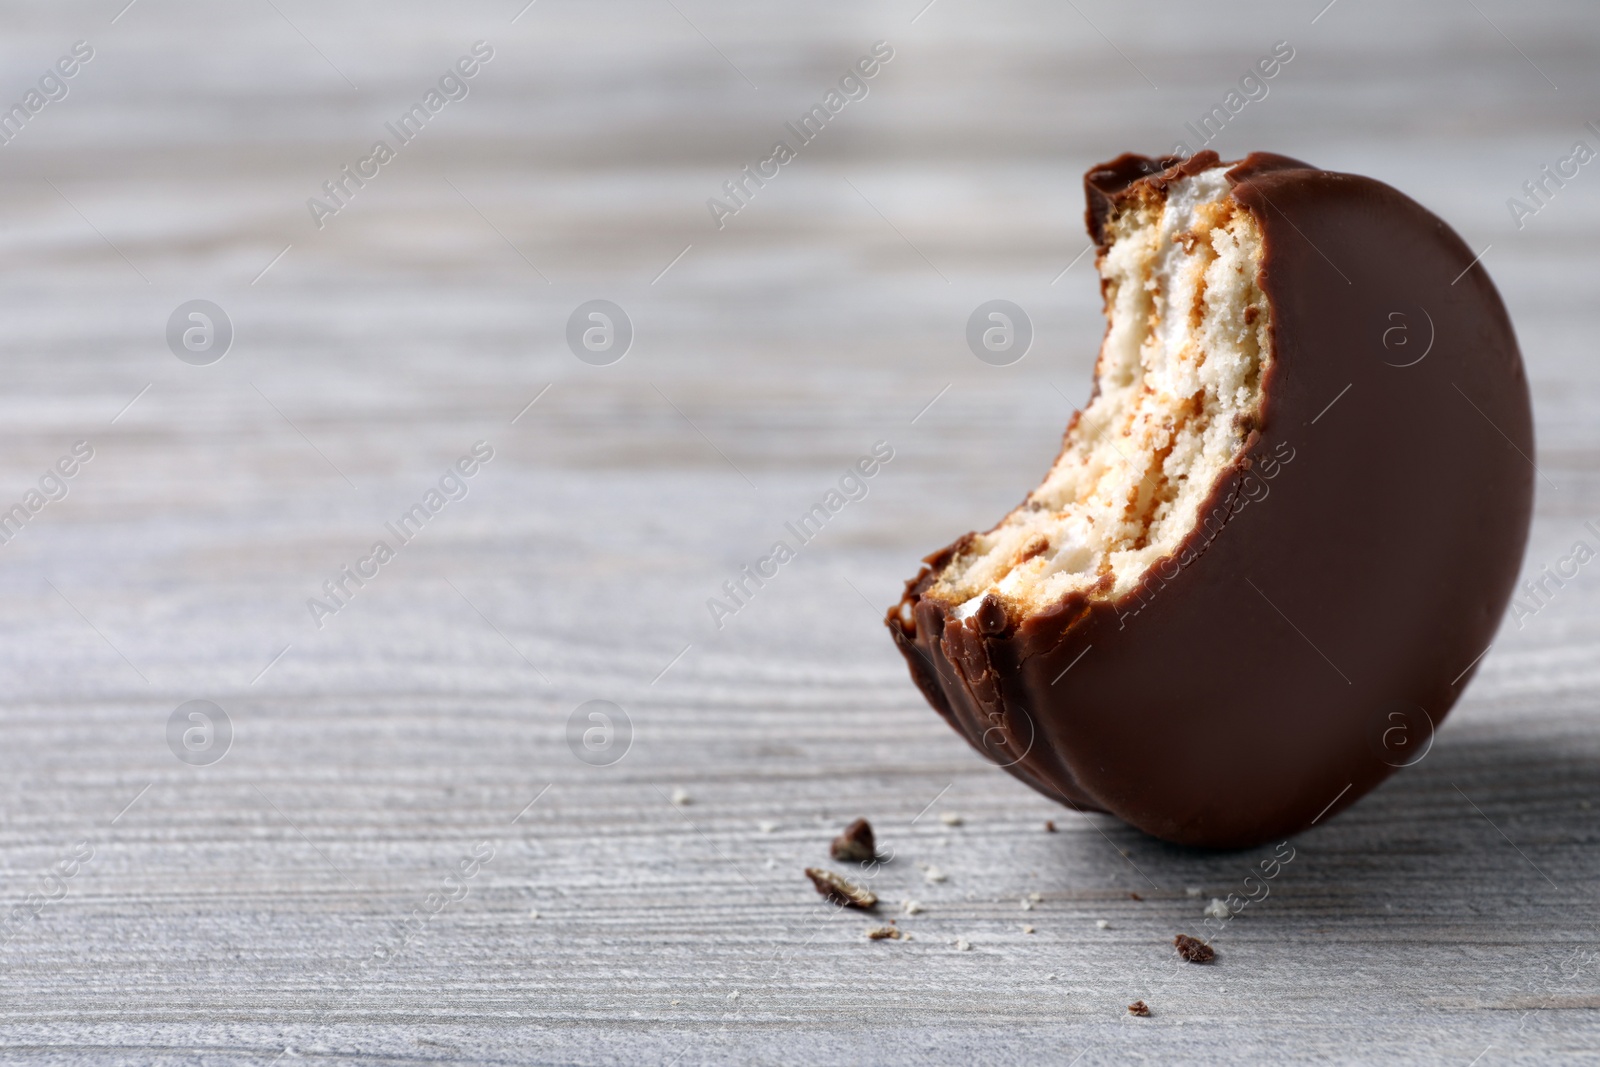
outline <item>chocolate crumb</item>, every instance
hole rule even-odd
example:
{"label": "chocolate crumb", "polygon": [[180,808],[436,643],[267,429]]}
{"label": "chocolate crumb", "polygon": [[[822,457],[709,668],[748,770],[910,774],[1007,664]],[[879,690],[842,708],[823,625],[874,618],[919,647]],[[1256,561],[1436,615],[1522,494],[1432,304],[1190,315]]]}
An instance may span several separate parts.
{"label": "chocolate crumb", "polygon": [[1128,895],[1132,900],[1142,902],[1144,898],[1136,892],[1130,891]]}
{"label": "chocolate crumb", "polygon": [[839,904],[864,910],[874,908],[878,900],[875,894],[864,888],[857,886],[831,871],[818,868],[806,868],[805,873],[811,880],[819,894]]}
{"label": "chocolate crumb", "polygon": [[830,850],[831,857],[838,861],[865,863],[874,859],[876,854],[874,832],[869,822],[863,818],[858,818],[848,825],[843,832],[833,840]]}
{"label": "chocolate crumb", "polygon": [[1053,820],[1047,820],[1044,825],[1046,831],[1053,833],[1058,831]]}
{"label": "chocolate crumb", "polygon": [[1181,957],[1190,963],[1207,963],[1213,960],[1215,956],[1215,950],[1203,941],[1185,934],[1178,934],[1174,939],[1173,943]]}
{"label": "chocolate crumb", "polygon": [[1253,325],[1258,317],[1259,309],[1253,305],[1246,308],[1244,314],[1244,320],[1247,325]]}
{"label": "chocolate crumb", "polygon": [[1142,1000],[1137,1000],[1128,1006],[1128,1014],[1138,1017],[1149,1017],[1151,1013],[1149,1006]]}

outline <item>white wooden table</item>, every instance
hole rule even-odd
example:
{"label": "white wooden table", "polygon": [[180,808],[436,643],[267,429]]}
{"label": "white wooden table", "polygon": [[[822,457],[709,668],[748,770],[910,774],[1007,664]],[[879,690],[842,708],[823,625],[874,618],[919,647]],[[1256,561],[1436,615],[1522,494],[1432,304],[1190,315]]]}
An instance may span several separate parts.
{"label": "white wooden table", "polygon": [[[692,0],[374,5],[94,3],[0,5],[0,98],[16,99],[80,39],[96,54],[0,153],[0,500],[9,508],[81,439],[95,454],[0,552],[0,789],[0,941],[0,1060],[31,1063],[1416,1062],[1483,1065],[1600,1058],[1599,834],[1600,585],[1590,566],[1520,627],[1508,623],[1428,757],[1335,821],[1302,836],[1269,895],[1226,925],[1213,967],[1181,965],[1168,944],[1269,853],[1192,853],[1054,806],[982,761],[923,704],[878,619],[921,554],[1010,508],[1048,464],[1072,404],[1084,397],[1101,326],[1081,221],[1081,171],[1125,149],[1163,150],[1281,39],[1296,57],[1216,138],[1225,156],[1266,148],[1386,179],[1442,213],[1484,257],[1516,320],[1535,389],[1542,474],[1528,574],[1563,556],[1600,512],[1600,373],[1592,357],[1600,173],[1588,166],[1518,230],[1504,202],[1600,119],[1600,16],[1583,3],[1153,5],[924,2],[751,5]],[[895,457],[827,528],[719,630],[705,604],[879,439]],[[858,814],[895,855],[869,881],[913,940],[868,942],[869,919],[827,907],[801,875]],[[479,39],[495,57],[319,231],[305,205]],[[720,231],[705,205],[882,39],[895,58]],[[467,486],[318,628],[307,605],[480,440],[494,450]],[[1038,335],[1022,362],[991,368],[965,349],[967,314],[996,296],[1024,306]],[[636,334],[622,361],[594,367],[567,349],[567,317],[592,298],[623,306]],[[221,362],[190,366],[167,349],[167,317],[194,298],[220,304],[236,334]],[[166,737],[175,708],[195,699],[225,710],[232,746],[177,758]],[[591,699],[623,708],[632,737],[584,763],[568,743],[569,720]]]}

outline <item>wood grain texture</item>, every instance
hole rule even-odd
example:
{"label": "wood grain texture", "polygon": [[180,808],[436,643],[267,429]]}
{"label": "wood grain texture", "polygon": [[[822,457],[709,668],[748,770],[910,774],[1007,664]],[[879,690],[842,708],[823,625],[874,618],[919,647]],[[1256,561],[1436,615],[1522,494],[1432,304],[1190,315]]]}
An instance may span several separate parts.
{"label": "wood grain texture", "polygon": [[[0,98],[13,99],[80,38],[96,58],[0,152],[0,501],[18,500],[75,440],[91,441],[95,458],[0,553],[0,892],[22,918],[0,931],[0,1058],[17,1063],[1000,1063],[1245,1062],[1544,1063],[1600,1056],[1596,805],[1600,805],[1600,590],[1592,563],[1529,618],[1507,624],[1427,758],[1336,819],[1294,840],[1295,859],[1217,938],[1214,965],[1181,964],[1169,943],[1272,852],[1192,853],[1054,806],[983,762],[922,703],[878,620],[921,554],[1001,515],[1035,482],[1086,387],[1101,324],[1077,184],[1085,166],[1126,149],[1163,150],[1282,38],[1297,56],[1216,140],[1224,156],[1262,147],[1387,180],[1440,212],[1484,255],[1518,326],[1534,387],[1542,474],[1528,575],[1556,562],[1600,515],[1600,374],[1592,358],[1600,177],[1586,168],[1517,230],[1504,202],[1597,122],[1597,15],[1584,4],[1269,4],[828,3],[804,6],[557,0],[385,5],[0,5]],[[704,205],[881,38],[896,50],[870,88],[719,231]],[[478,77],[319,231],[305,204],[478,39],[496,50]],[[895,458],[721,630],[704,604],[879,439]],[[844,822],[864,814],[893,855],[869,880],[912,941],[867,941],[870,918],[824,905],[803,876]],[[495,457],[320,630],[305,606],[480,439]],[[999,295],[1024,305],[1038,330],[1032,352],[1007,369],[979,364],[962,341],[971,308]],[[194,297],[221,303],[238,333],[221,363],[189,367],[166,350],[167,316]],[[637,336],[621,363],[589,367],[566,350],[567,316],[593,297],[626,307]],[[165,741],[173,709],[200,698],[225,708],[235,737],[220,763],[187,767]],[[590,767],[568,747],[569,718],[590,699],[625,708],[633,736],[620,761]]]}

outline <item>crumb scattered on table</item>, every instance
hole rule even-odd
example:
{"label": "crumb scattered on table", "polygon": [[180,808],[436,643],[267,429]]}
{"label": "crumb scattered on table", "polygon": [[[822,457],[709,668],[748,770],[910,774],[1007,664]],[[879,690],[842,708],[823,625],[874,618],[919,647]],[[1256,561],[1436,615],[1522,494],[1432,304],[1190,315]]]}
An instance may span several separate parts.
{"label": "crumb scattered on table", "polygon": [[902,901],[902,910],[905,915],[910,916],[914,916],[924,911],[923,905],[919,901],[909,899]]}
{"label": "crumb scattered on table", "polygon": [[870,928],[866,935],[869,940],[901,940],[907,937],[891,920],[889,925]]}
{"label": "crumb scattered on table", "polygon": [[670,798],[672,803],[677,806],[686,806],[692,803],[692,798],[686,789],[679,787],[675,787]]}
{"label": "crumb scattered on table", "polygon": [[1036,932],[1034,926],[1025,924],[1022,924],[1021,929],[1024,934],[1033,934]]}
{"label": "crumb scattered on table", "polygon": [[1046,820],[1044,826],[1046,831],[1053,833],[1058,831],[1053,820]]}
{"label": "crumb scattered on table", "polygon": [[1096,927],[1099,929],[1109,929],[1111,925],[1109,921],[1104,919],[1096,920]]}
{"label": "crumb scattered on table", "polygon": [[1152,1014],[1149,1006],[1142,1000],[1137,1000],[1128,1006],[1127,1010],[1130,1015],[1138,1017],[1148,1017]]}
{"label": "crumb scattered on table", "polygon": [[1225,902],[1217,898],[1213,898],[1203,911],[1204,916],[1227,920],[1231,915],[1231,911]]}
{"label": "crumb scattered on table", "polygon": [[839,904],[864,910],[872,908],[877,904],[878,898],[871,891],[850,882],[834,872],[819,868],[806,868],[805,873],[811,880],[818,893]]}
{"label": "crumb scattered on table", "polygon": [[1185,890],[1186,895],[1190,897],[1198,897],[1202,895],[1202,889],[1199,887],[1186,887]]}
{"label": "crumb scattered on table", "polygon": [[940,869],[930,865],[925,868],[924,873],[925,881],[929,883],[940,883],[947,880],[947,875]]}
{"label": "crumb scattered on table", "polygon": [[773,833],[778,827],[779,823],[769,820],[762,820],[758,822],[758,828],[761,833]]}
{"label": "crumb scattered on table", "polygon": [[964,820],[963,816],[957,813],[951,812],[942,812],[940,815],[940,821],[947,826],[959,826],[963,824]]}
{"label": "crumb scattered on table", "polygon": [[959,951],[967,951],[971,949],[971,944],[965,938],[957,938],[954,943],[955,948]]}
{"label": "crumb scattered on table", "polygon": [[1215,950],[1203,941],[1188,935],[1179,933],[1174,939],[1173,943],[1179,955],[1185,960],[1192,963],[1207,963],[1213,960],[1215,956]]}
{"label": "crumb scattered on table", "polygon": [[833,840],[829,852],[834,860],[844,862],[866,863],[876,857],[874,830],[865,818],[857,818],[846,827],[842,833]]}
{"label": "crumb scattered on table", "polygon": [[1142,902],[1144,898],[1137,892],[1130,891],[1128,895],[1132,900]]}

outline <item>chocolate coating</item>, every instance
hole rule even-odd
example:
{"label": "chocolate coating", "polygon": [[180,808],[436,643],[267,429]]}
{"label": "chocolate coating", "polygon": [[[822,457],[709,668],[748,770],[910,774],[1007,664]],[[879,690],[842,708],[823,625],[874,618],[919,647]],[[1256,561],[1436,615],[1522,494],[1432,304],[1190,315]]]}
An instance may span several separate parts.
{"label": "chocolate coating", "polygon": [[[1517,576],[1531,517],[1534,472],[1531,405],[1519,350],[1501,299],[1471,249],[1441,220],[1393,188],[1367,177],[1324,171],[1282,156],[1257,152],[1229,167],[1233,198],[1251,213],[1263,236],[1259,285],[1270,303],[1272,362],[1262,377],[1261,418],[1199,512],[1206,519],[1123,598],[1078,592],[1019,623],[983,609],[961,622],[923,594],[963,541],[932,555],[886,620],[921,692],[959,733],[1022,781],[1074,808],[1108,812],[1157,837],[1193,846],[1240,847],[1278,840],[1329,818],[1424,752],[1493,637]],[[1089,234],[1104,247],[1104,220],[1135,182],[1163,182],[1217,163],[1206,151],[1186,161],[1125,155],[1087,172]]]}

